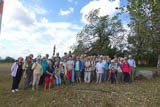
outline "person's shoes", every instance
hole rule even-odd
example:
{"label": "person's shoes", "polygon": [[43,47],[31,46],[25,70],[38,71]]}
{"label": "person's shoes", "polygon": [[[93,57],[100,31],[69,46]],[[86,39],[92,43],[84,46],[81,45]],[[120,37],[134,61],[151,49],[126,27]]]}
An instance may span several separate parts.
{"label": "person's shoes", "polygon": [[11,90],[12,94],[13,93],[17,92],[15,90]]}
{"label": "person's shoes", "polygon": [[17,92],[20,90],[16,89],[14,90]]}
{"label": "person's shoes", "polygon": [[35,88],[32,88],[32,91],[35,91]]}

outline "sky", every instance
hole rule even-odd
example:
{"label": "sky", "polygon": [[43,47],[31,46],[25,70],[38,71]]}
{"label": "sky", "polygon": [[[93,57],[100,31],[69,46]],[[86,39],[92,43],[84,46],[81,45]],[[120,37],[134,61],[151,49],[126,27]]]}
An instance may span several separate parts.
{"label": "sky", "polygon": [[[24,57],[32,53],[35,57],[39,54],[43,56],[48,53],[51,57],[53,53],[53,46],[56,45],[56,52],[59,52],[62,57],[63,53],[71,50],[70,47],[76,43],[76,34],[80,31],[87,22],[85,17],[91,10],[100,8],[100,16],[109,15],[111,17],[120,12],[114,8],[118,7],[123,6],[127,4],[127,0],[4,0],[4,8],[3,13],[2,26],[0,38],[0,57],[4,58],[8,56],[15,58],[18,58],[19,56]],[[120,17],[125,27],[129,22],[129,14],[125,14]]]}

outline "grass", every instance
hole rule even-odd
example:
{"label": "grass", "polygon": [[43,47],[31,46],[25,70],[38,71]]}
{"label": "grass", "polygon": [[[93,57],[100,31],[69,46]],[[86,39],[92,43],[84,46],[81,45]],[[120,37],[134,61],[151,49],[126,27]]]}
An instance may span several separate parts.
{"label": "grass", "polygon": [[[1,107],[29,107],[27,106],[36,107],[67,107],[136,107],[155,107],[160,105],[160,88],[159,81],[160,83],[160,78],[156,77],[155,79],[149,80],[137,80],[133,83],[131,84],[121,83],[114,85],[116,84],[111,84],[108,82],[104,82],[101,84],[95,84],[95,82],[88,84],[83,83],[79,85],[80,84],[76,84],[72,86],[68,85],[59,87],[55,87],[49,92],[44,92],[43,90],[43,86],[40,87],[40,90],[32,92],[31,88],[27,90],[23,90],[21,89],[23,81],[23,78],[20,85],[20,91],[16,93],[11,93],[10,91],[12,79],[9,74],[0,74],[0,103]],[[7,71],[7,69],[5,70],[3,71]]]}

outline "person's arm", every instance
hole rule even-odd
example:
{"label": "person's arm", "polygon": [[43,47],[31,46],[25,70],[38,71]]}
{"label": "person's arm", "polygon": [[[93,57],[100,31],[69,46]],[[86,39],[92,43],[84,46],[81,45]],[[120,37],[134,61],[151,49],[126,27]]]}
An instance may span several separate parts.
{"label": "person's arm", "polygon": [[38,63],[34,63],[32,67],[32,71],[33,70],[36,68],[37,64]]}

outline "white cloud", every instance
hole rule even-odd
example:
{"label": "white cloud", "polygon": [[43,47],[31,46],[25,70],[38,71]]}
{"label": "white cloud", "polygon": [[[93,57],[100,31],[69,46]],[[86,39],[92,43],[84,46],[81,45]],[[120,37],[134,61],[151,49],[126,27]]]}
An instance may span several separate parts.
{"label": "white cloud", "polygon": [[35,6],[31,6],[30,9],[30,11],[32,11],[36,13],[37,14],[44,15],[42,14],[47,14],[49,12],[43,8],[39,7],[41,6],[36,5]]}
{"label": "white cloud", "polygon": [[74,12],[74,8],[71,7],[67,10],[60,9],[60,15],[63,16],[68,15]]}
{"label": "white cloud", "polygon": [[56,45],[56,52],[60,52],[62,56],[65,51],[69,52],[69,48],[76,40],[76,36],[77,32],[81,29],[81,26],[75,25],[71,23],[63,22],[50,22],[47,18],[43,17],[39,22],[36,18],[37,12],[33,11],[33,12],[28,8],[25,7],[20,1],[16,0],[5,0],[4,12],[2,26],[2,30],[0,38],[0,47],[1,53],[0,51],[0,56],[4,57],[9,56],[16,58],[20,57],[18,56],[22,56],[24,57],[29,54],[32,53],[36,56],[39,54],[44,55],[47,53],[51,56],[53,52],[53,47],[55,43]]}
{"label": "white cloud", "polygon": [[85,17],[91,10],[100,9],[100,11],[99,15],[101,16],[108,15],[112,16],[115,15],[116,12],[117,14],[118,10],[115,10],[117,9],[115,8],[120,6],[120,0],[111,1],[109,0],[92,0],[94,1],[90,1],[87,5],[82,8],[80,12],[82,15],[82,21],[83,23],[87,23],[87,21]]}

